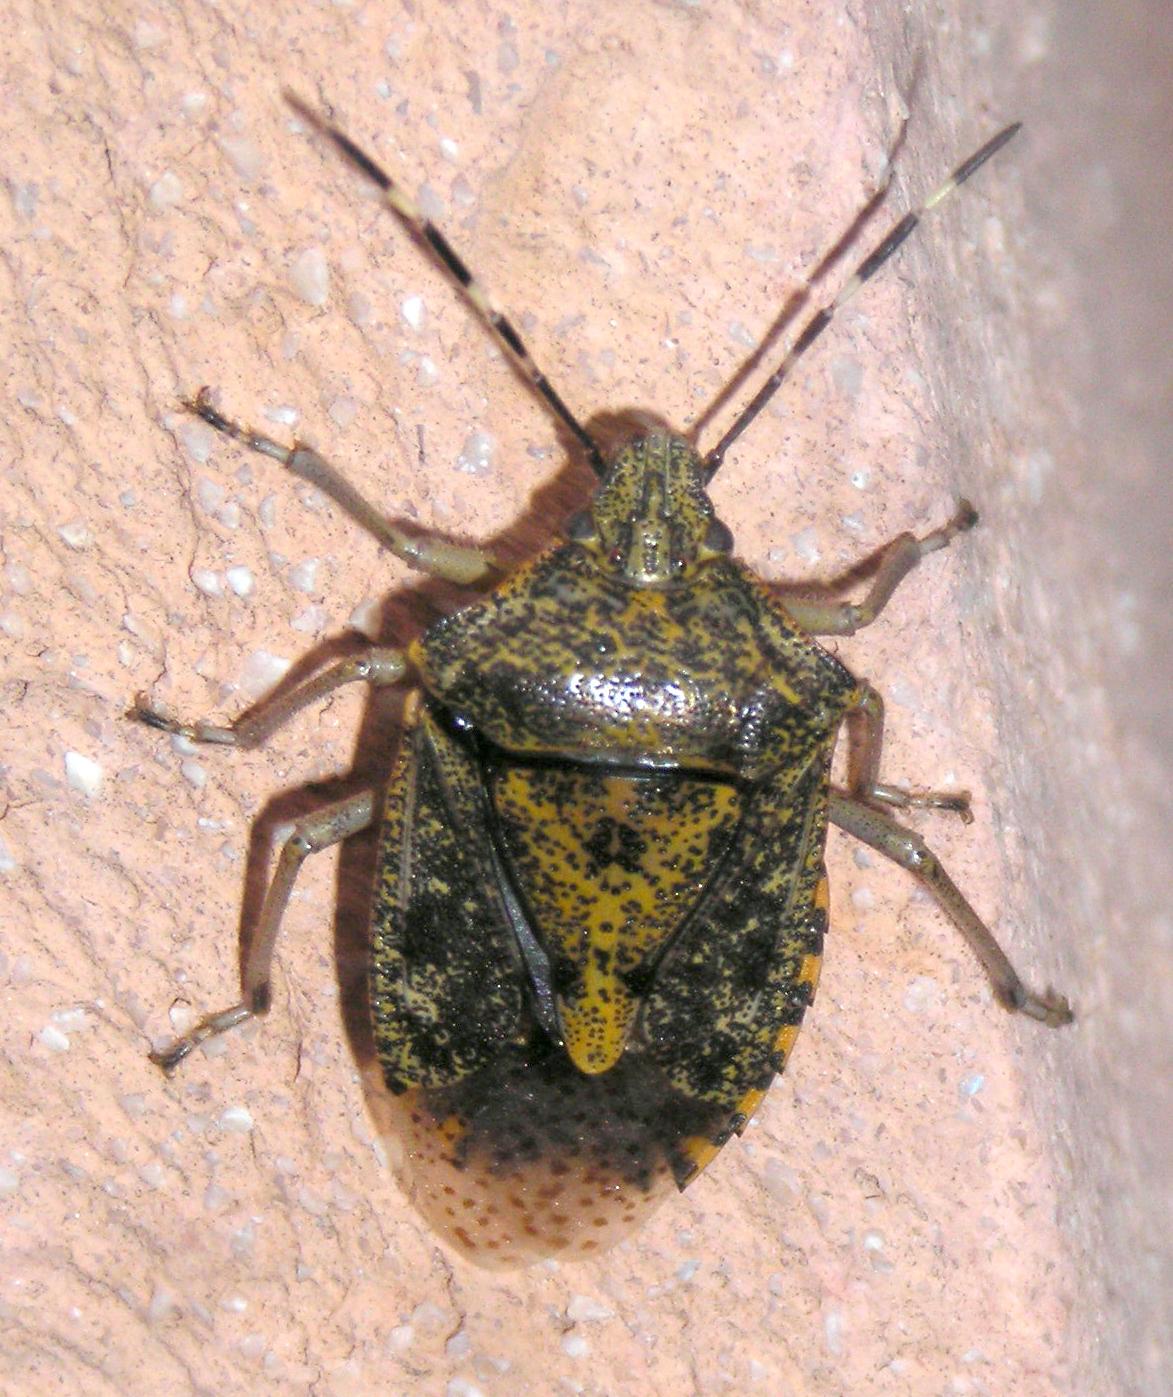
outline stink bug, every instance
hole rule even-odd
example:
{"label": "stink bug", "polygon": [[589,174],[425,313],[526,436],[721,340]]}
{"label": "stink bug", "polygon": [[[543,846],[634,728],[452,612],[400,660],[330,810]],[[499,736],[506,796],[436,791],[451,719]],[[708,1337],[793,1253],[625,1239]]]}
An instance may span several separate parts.
{"label": "stink bug", "polygon": [[[284,445],[230,421],[203,390],[186,406],[208,424],[321,488],[401,559],[450,581],[482,585],[482,595],[402,648],[373,648],[250,710],[229,726],[173,721],[139,700],[136,718],[195,741],[250,747],[306,704],[349,682],[414,685],[400,751],[386,784],[299,821],[283,849],[257,924],[248,931],[241,1002],[205,1019],[154,1058],[168,1073],[201,1041],[268,1010],[273,946],[298,868],[307,855],[374,825],[378,850],[370,935],[369,1000],[385,1110],[402,1151],[401,1174],[416,1205],[454,1245],[487,1264],[593,1251],[609,1243],[674,1188],[683,1189],[748,1120],[786,1061],[817,983],[828,907],[823,845],[830,820],[913,873],[971,945],[1003,1006],[1057,1027],[1073,1017],[1063,996],[1031,991],[919,836],[897,822],[891,811],[926,806],[970,815],[964,794],[910,791],[880,782],[883,702],[811,636],[850,634],[873,622],[907,573],[978,520],[968,502],[923,538],[903,533],[877,554],[870,589],[860,603],[787,599],[733,558],[731,534],[716,516],[705,489],[730,448],[847,300],[891,257],[920,220],[1015,136],[1017,125],[996,134],[878,243],[831,302],[810,317],[771,376],[712,449],[702,455],[691,437],[653,423],[606,454],[538,369],[522,341],[444,237],[382,169],[335,126],[290,94],[292,108],[377,187],[405,229],[443,268],[595,470],[600,483],[563,541],[504,577],[481,550],[399,530],[375,511],[310,447]],[[845,784],[832,784],[832,752],[842,724],[849,738]]]}

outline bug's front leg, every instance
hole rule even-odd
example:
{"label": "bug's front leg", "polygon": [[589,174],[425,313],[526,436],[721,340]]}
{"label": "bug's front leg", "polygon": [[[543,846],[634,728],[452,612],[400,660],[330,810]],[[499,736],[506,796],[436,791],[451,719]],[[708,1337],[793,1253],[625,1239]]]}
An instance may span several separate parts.
{"label": "bug's front leg", "polygon": [[170,1076],[179,1064],[197,1045],[253,1017],[267,1014],[271,999],[270,979],[276,938],[300,868],[307,857],[357,834],[373,822],[374,794],[368,790],[295,821],[292,832],[283,846],[256,925],[248,941],[241,969],[241,1001],[204,1017],[191,1030],[164,1049],[152,1051],[149,1057]]}
{"label": "bug's front leg", "polygon": [[918,833],[902,826],[888,814],[846,792],[831,791],[829,814],[832,822],[912,873],[931,895],[977,955],[1001,1004],[1009,1010],[1023,1013],[1053,1028],[1071,1023],[1074,1017],[1066,997],[1053,991],[1037,993],[1027,987],[992,934]]}
{"label": "bug's front leg", "polygon": [[407,532],[368,502],[350,482],[314,449],[302,443],[287,446],[224,415],[212,404],[208,388],[202,387],[193,399],[185,399],[181,405],[219,432],[280,463],[293,474],[316,486],[391,552],[416,569],[463,586],[482,581],[500,570],[492,558],[479,548],[456,544],[435,534]]}
{"label": "bug's front leg", "polygon": [[881,549],[874,562],[875,574],[871,587],[862,602],[836,603],[813,598],[787,596],[783,603],[787,611],[805,630],[815,635],[850,635],[871,624],[883,610],[901,582],[926,556],[947,546],[955,536],[974,527],[979,517],[975,507],[962,499],[955,514],[946,524],[922,537],[907,533],[900,534]]}

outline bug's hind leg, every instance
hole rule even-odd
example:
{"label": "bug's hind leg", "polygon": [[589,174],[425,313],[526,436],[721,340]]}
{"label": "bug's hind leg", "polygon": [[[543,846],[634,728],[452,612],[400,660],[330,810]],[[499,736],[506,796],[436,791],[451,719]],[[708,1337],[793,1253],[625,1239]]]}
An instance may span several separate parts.
{"label": "bug's hind leg", "polygon": [[836,603],[814,598],[785,596],[783,605],[796,622],[813,635],[850,635],[869,625],[878,617],[904,578],[929,554],[945,547],[959,534],[973,528],[979,517],[975,507],[962,499],[953,517],[942,526],[919,538],[911,533],[902,533],[882,548],[877,556],[874,579],[863,601]]}
{"label": "bug's hind leg", "polygon": [[223,415],[210,401],[209,390],[204,386],[193,399],[184,399],[182,406],[218,431],[279,462],[290,472],[317,487],[391,552],[414,568],[463,586],[481,581],[499,570],[491,557],[481,549],[455,544],[437,535],[405,531],[375,508],[319,453],[300,442],[289,447]]}
{"label": "bug's hind leg", "polygon": [[992,934],[918,834],[902,826],[886,813],[846,793],[831,791],[829,814],[832,822],[912,873],[932,896],[940,908],[961,933],[981,963],[998,1001],[1008,1010],[1023,1013],[1053,1028],[1071,1023],[1074,1017],[1066,997],[1053,991],[1037,993],[1027,987]]}
{"label": "bug's hind leg", "polygon": [[201,1043],[253,1017],[267,1014],[271,998],[270,978],[276,938],[300,868],[307,857],[344,840],[368,827],[374,818],[374,794],[368,790],[298,820],[282,848],[257,924],[247,942],[241,969],[242,998],[240,1002],[202,1018],[193,1028],[166,1048],[150,1052],[150,1058],[170,1076],[184,1058]]}

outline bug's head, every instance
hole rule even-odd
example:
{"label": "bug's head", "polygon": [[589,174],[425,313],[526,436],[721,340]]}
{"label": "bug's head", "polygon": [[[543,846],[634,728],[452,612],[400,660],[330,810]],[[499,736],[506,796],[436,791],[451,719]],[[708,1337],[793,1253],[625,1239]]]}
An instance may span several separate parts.
{"label": "bug's head", "polygon": [[571,521],[569,536],[590,550],[602,567],[635,587],[668,587],[687,579],[697,567],[732,552],[732,535],[718,518],[704,488],[705,472],[703,461],[685,439],[661,428],[629,440],[612,455],[590,506]]}

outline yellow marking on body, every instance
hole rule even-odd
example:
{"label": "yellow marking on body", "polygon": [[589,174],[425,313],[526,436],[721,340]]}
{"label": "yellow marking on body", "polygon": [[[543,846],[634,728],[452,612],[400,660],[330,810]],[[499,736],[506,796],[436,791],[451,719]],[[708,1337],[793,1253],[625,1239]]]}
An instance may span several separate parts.
{"label": "yellow marking on body", "polygon": [[821,971],[822,955],[804,955],[796,978],[798,983],[809,983],[812,997],[817,989]]}
{"label": "yellow marking on body", "polygon": [[691,1162],[698,1173],[704,1170],[720,1151],[721,1146],[715,1144],[704,1136],[691,1136],[682,1140],[680,1144],[680,1152]]}
{"label": "yellow marking on body", "polygon": [[534,919],[534,928],[549,953],[566,1051],[580,1072],[597,1075],[613,1067],[624,1051],[640,1002],[640,978],[706,887],[716,859],[740,817],[740,796],[734,787],[670,773],[634,778],[591,771],[514,767],[501,772],[494,785],[494,798],[506,847],[518,886]]}
{"label": "yellow marking on body", "polygon": [[800,1031],[800,1025],[788,1025],[779,1031],[774,1041],[774,1052],[784,1060],[789,1057]]}
{"label": "yellow marking on body", "polygon": [[746,1123],[752,1118],[761,1104],[770,1089],[768,1088],[755,1089],[745,1094],[737,1104],[736,1113],[745,1117]]}

